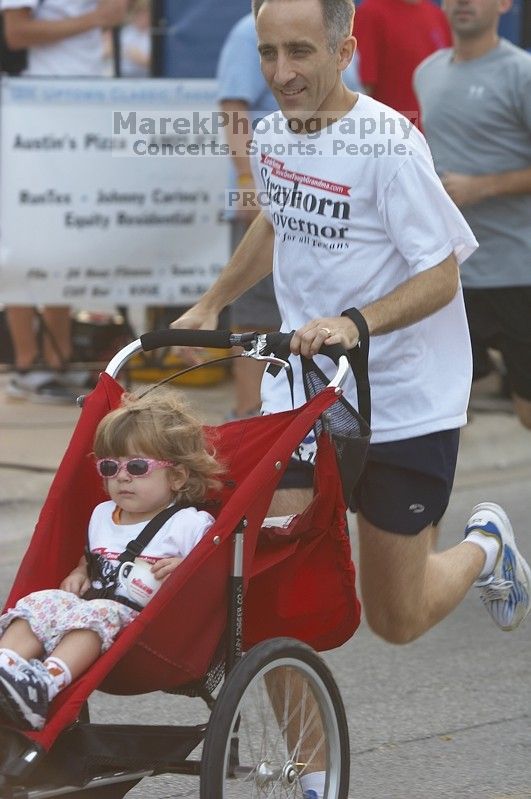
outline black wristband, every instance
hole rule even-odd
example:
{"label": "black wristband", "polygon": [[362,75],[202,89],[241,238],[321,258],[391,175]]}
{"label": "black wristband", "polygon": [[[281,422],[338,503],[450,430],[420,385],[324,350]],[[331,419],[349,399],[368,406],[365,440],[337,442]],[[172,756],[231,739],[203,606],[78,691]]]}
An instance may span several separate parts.
{"label": "black wristband", "polygon": [[359,344],[348,352],[350,362],[356,381],[358,400],[358,408],[361,415],[370,427],[371,420],[371,398],[368,371],[369,343],[370,336],[367,322],[359,310],[355,308],[351,308],[342,312],[341,316],[346,316],[352,320],[356,326],[359,332]]}
{"label": "black wristband", "polygon": [[369,339],[369,332],[367,323],[361,312],[356,308],[351,308],[342,312],[341,316],[346,316],[352,320],[356,326],[359,332],[359,336],[361,344],[367,344]]}

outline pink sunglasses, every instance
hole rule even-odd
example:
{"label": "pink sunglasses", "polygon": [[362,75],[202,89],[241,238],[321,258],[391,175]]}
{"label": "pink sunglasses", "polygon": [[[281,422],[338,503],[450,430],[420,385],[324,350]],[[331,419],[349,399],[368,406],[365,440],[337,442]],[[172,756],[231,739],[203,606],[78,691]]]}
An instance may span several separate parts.
{"label": "pink sunglasses", "polygon": [[151,473],[154,469],[168,467],[174,465],[172,461],[159,460],[148,458],[140,458],[138,457],[125,460],[120,460],[109,458],[96,459],[96,468],[100,476],[104,478],[109,478],[117,476],[124,467],[129,475],[135,477],[141,477],[146,476]]}

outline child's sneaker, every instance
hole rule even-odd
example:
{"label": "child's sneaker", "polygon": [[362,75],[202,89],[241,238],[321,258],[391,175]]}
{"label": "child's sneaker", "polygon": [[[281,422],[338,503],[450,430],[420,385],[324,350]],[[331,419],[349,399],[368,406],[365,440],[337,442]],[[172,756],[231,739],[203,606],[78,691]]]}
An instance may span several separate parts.
{"label": "child's sneaker", "polygon": [[0,666],[0,711],[16,728],[39,730],[43,728],[45,723],[49,705],[48,688],[49,677],[47,671],[40,661],[33,660],[15,670],[9,670]]}
{"label": "child's sneaker", "polygon": [[480,588],[480,597],[497,626],[506,631],[514,630],[521,624],[531,609],[531,569],[516,547],[515,538],[509,519],[501,507],[494,503],[484,502],[475,507],[465,530],[465,537],[474,530],[486,535],[496,537],[500,543],[500,552],[492,573],[476,581],[475,585]]}

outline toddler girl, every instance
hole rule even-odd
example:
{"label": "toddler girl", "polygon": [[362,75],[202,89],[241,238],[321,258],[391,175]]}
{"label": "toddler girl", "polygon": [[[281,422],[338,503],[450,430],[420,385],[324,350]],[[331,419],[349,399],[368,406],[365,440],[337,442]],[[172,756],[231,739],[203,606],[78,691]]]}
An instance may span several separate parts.
{"label": "toddler girl", "polygon": [[135,618],[141,608],[128,594],[127,585],[117,576],[127,545],[139,535],[151,519],[170,506],[175,510],[141,552],[141,559],[148,563],[155,578],[161,581],[174,571],[215,521],[210,514],[197,508],[209,489],[219,486],[216,476],[222,470],[205,443],[201,422],[192,413],[179,394],[170,389],[158,389],[143,396],[125,395],[121,407],[105,416],[97,428],[94,443],[96,465],[110,499],[95,508],[90,519],[86,554],[57,589],[35,592],[21,599],[0,618],[0,712],[8,722],[22,729],[40,729],[44,726],[50,701],[83,672],[112,644],[119,632]]}

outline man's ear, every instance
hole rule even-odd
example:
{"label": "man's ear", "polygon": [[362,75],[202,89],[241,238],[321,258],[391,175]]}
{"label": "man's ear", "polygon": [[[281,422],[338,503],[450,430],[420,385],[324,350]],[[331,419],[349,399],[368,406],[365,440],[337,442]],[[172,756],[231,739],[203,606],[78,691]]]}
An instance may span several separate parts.
{"label": "man's ear", "polygon": [[340,71],[344,71],[348,66],[352,60],[357,47],[357,39],[352,35],[345,39],[344,39],[339,49],[339,67]]}

